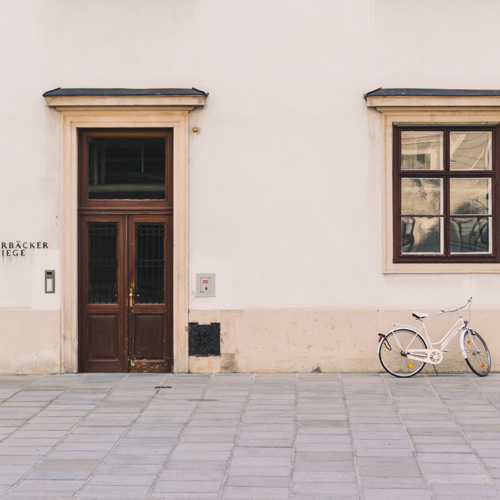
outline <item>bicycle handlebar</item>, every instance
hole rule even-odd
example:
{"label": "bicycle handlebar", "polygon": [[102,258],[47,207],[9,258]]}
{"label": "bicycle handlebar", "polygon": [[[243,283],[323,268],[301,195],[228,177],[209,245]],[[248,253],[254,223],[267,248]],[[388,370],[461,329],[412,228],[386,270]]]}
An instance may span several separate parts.
{"label": "bicycle handlebar", "polygon": [[445,313],[456,312],[464,308],[470,304],[472,300],[473,297],[471,296],[467,302],[464,305],[453,310],[446,310],[442,309],[439,313],[436,314],[441,314]]}

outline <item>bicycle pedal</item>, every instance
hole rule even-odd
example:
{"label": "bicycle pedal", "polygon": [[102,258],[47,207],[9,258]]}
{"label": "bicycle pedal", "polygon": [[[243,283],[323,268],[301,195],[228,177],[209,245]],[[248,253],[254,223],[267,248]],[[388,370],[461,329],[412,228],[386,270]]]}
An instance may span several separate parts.
{"label": "bicycle pedal", "polygon": [[449,349],[443,349],[442,352],[449,352]]}

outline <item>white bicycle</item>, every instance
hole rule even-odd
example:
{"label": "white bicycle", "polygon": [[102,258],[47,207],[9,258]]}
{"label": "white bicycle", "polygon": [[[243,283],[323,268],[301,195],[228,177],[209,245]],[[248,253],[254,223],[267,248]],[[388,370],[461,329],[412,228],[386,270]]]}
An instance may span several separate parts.
{"label": "white bicycle", "polygon": [[[407,378],[415,375],[423,369],[426,363],[437,365],[443,360],[444,353],[449,352],[446,348],[456,335],[460,333],[460,347],[462,355],[472,371],[479,376],[484,377],[488,375],[491,367],[491,361],[489,351],[485,342],[477,332],[469,328],[471,298],[462,306],[453,310],[441,310],[439,314],[457,312],[459,317],[456,322],[438,342],[432,344],[423,320],[430,315],[426,313],[413,312],[412,316],[420,321],[421,326],[417,329],[409,325],[393,324],[388,333],[384,334],[379,333],[378,353],[381,364],[387,372],[394,376]],[[462,312],[466,307],[468,319],[464,319]]]}

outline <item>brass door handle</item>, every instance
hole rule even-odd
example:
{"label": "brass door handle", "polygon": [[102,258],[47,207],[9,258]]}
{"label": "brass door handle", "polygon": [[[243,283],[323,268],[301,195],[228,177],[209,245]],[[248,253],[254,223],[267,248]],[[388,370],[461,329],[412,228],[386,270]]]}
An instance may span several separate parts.
{"label": "brass door handle", "polygon": [[131,287],[129,289],[129,307],[133,307],[134,303],[134,289],[135,288]]}

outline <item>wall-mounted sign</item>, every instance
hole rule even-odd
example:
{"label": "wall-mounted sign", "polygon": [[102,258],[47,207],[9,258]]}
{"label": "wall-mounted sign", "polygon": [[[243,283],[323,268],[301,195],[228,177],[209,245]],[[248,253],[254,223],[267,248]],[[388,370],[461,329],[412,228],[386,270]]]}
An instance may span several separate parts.
{"label": "wall-mounted sign", "polygon": [[26,256],[26,252],[29,250],[38,249],[48,249],[48,242],[35,242],[16,240],[15,242],[11,241],[5,242],[4,241],[0,242],[1,256],[4,257],[19,257]]}

